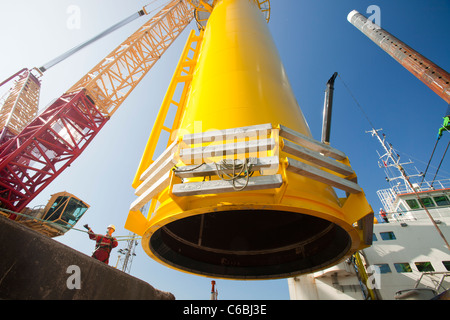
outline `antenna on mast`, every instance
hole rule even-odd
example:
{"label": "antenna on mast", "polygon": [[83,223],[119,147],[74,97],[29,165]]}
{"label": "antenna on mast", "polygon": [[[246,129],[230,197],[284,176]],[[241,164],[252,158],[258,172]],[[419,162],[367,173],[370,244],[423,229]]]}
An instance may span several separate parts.
{"label": "antenna on mast", "polygon": [[137,239],[139,239],[137,235],[133,233],[130,233],[129,238],[127,241],[127,247],[123,249],[119,249],[118,253],[119,253],[118,261],[117,265],[121,262],[121,266],[116,268],[121,270],[126,273],[130,273],[133,259],[134,256],[136,256],[135,250],[138,243]]}
{"label": "antenna on mast", "polygon": [[[391,143],[387,142],[385,134],[383,132],[381,135],[377,132],[382,131],[382,129],[373,129],[365,132],[373,134],[371,136],[376,136],[378,140],[382,146],[384,150],[384,154],[380,155],[378,152],[380,160],[379,166],[385,168],[386,176],[387,174],[386,181],[392,185],[394,181],[399,179],[403,180],[405,188],[407,192],[415,192],[415,190],[410,182],[410,178],[415,177],[419,177],[423,175],[422,173],[411,175],[406,172],[404,166],[408,164],[412,164],[412,161],[401,163],[400,160],[400,156],[395,150]],[[399,176],[395,176],[389,173],[389,167],[393,167],[399,171],[401,175]],[[399,183],[394,186],[398,189]]]}
{"label": "antenna on mast", "polygon": [[[417,199],[433,224],[439,234],[445,243],[448,249],[450,250],[450,245],[425,205],[419,195],[417,190],[415,186],[411,183],[410,178],[404,169],[400,161],[400,156],[396,153],[393,152],[394,150],[391,144],[386,142],[385,136],[383,133],[383,140],[377,132],[383,129],[377,129],[372,128],[372,130],[365,133],[372,133],[372,136],[376,136],[386,152],[381,158],[386,168],[388,165],[396,167],[401,173],[401,177],[404,181],[406,185],[412,193],[414,193]],[[392,164],[388,163],[392,160]],[[382,159],[385,158],[385,160]]]}

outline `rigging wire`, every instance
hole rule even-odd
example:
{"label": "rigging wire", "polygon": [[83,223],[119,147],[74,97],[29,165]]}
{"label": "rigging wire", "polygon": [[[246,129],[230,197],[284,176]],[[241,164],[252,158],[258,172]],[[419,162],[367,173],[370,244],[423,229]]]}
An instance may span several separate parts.
{"label": "rigging wire", "polygon": [[[424,161],[409,154],[401,150],[397,149],[396,149],[398,152],[403,154],[411,159],[412,159],[416,162],[420,162],[421,163],[425,166],[428,163]],[[442,169],[442,167],[440,171],[445,173],[446,176],[450,175],[450,172]],[[434,169],[438,168],[434,165],[430,164],[430,168],[428,169],[434,168]]]}
{"label": "rigging wire", "polygon": [[[411,182],[408,176],[403,167],[399,165],[398,168],[405,179],[405,181],[409,186],[415,195],[417,199],[423,208],[436,230],[443,240],[449,250],[450,250],[450,245],[445,236],[440,229],[436,222],[423,202],[416,189]],[[375,128],[369,118],[365,112],[362,107],[351,92],[349,88],[345,83],[339,73],[339,77],[357,105],[360,109],[371,126],[374,132],[378,135]],[[393,149],[391,144],[390,147]]]}
{"label": "rigging wire", "polygon": [[449,141],[446,148],[442,158],[441,159],[441,160],[438,167],[434,177],[431,183],[431,185],[430,187],[434,186],[433,185],[435,180],[438,173],[443,161],[448,149],[450,144],[450,139]]}
{"label": "rigging wire", "polygon": [[[444,124],[442,128],[440,129],[438,137],[432,153],[430,158],[428,164],[421,182],[421,185],[424,179],[430,163],[432,159],[437,145],[439,141],[442,134],[441,130],[444,130],[448,132],[450,131],[446,128],[444,121]],[[432,181],[431,186],[432,186],[434,182],[439,171],[441,165],[446,155],[449,145],[447,145],[447,146],[436,172],[436,173]],[[447,114],[449,114],[450,106],[449,104],[449,107],[446,113]]]}
{"label": "rigging wire", "polygon": [[[344,86],[366,119],[370,125],[373,130],[375,130],[374,124],[372,122],[363,108],[351,91],[346,83],[345,83],[340,74],[338,74],[338,76],[342,82]],[[434,154],[439,140],[439,138],[436,142],[424,173],[420,185],[423,183],[425,176],[428,170]],[[446,154],[447,150],[447,149],[446,150],[441,160],[441,164]],[[436,171],[436,175],[433,179],[433,183],[436,177],[437,173]],[[439,170],[440,164],[437,170],[438,172]],[[444,130],[448,131],[450,130],[446,129]],[[449,147],[448,145],[447,148]]]}
{"label": "rigging wire", "polygon": [[368,122],[373,130],[375,130],[375,128],[373,124],[368,116],[358,101],[349,88],[342,78],[340,74],[338,74],[338,76],[347,90],[350,95],[360,110],[361,111]]}
{"label": "rigging wire", "polygon": [[[80,231],[78,232],[88,233],[88,231],[71,227],[65,226],[56,222],[42,219],[22,213],[16,212],[8,209],[2,208],[0,210],[6,213],[13,214],[24,217],[27,221],[35,222],[39,222],[43,224],[52,225],[56,225],[67,230],[66,232],[71,230]],[[126,235],[128,236],[115,236],[113,237],[117,239],[117,241],[126,241],[130,239],[130,235]],[[140,237],[134,237],[133,239],[139,240],[143,238]]]}
{"label": "rigging wire", "polygon": [[[254,171],[251,170],[253,164],[249,164],[249,159],[245,158],[244,160],[234,159],[223,159],[219,162],[214,162],[216,175],[222,180],[225,181],[230,182],[232,186],[235,191],[242,191],[248,186],[249,178],[253,175]],[[205,161],[197,166],[187,169],[180,170],[177,166],[174,166],[173,171],[176,172],[191,172],[196,170],[206,164]],[[232,162],[228,164],[227,160],[231,160]],[[244,179],[244,183],[239,182]],[[237,182],[242,185],[237,186]]]}
{"label": "rigging wire", "polygon": [[159,0],[154,0],[144,6],[144,8],[136,12],[124,19],[113,25],[97,35],[90,39],[74,47],[53,59],[41,66],[42,67],[37,68],[40,72],[44,72],[68,58],[86,47],[110,34],[137,19],[142,16],[147,15],[155,11],[164,5],[164,3],[148,12],[145,8]]}
{"label": "rigging wire", "polygon": [[65,60],[74,54],[93,43],[99,40],[113,32],[118,29],[133,21],[144,14],[140,11],[133,14],[119,22],[108,28],[102,32],[90,39],[74,47],[53,59],[38,68],[40,72],[44,72],[52,67]]}
{"label": "rigging wire", "polygon": [[[231,159],[233,163],[227,163],[227,159],[223,159],[220,163],[214,163],[216,168],[216,174],[224,181],[232,181],[232,186],[235,191],[240,191],[244,190],[247,186],[249,181],[249,177],[251,177],[253,173],[251,170],[251,165],[249,165],[249,160],[247,157],[245,160]],[[235,185],[240,179],[245,179],[245,182],[239,186]],[[232,171],[232,175],[225,172],[227,171]],[[238,161],[242,161],[242,163],[236,162]],[[225,179],[224,175],[227,177]],[[239,170],[239,172],[235,171]]]}
{"label": "rigging wire", "polygon": [[438,143],[439,141],[439,139],[437,139],[431,155],[429,160],[425,171],[422,177],[422,181],[420,182],[420,186],[421,186],[424,180],[427,173],[428,169],[433,157],[435,151]]}

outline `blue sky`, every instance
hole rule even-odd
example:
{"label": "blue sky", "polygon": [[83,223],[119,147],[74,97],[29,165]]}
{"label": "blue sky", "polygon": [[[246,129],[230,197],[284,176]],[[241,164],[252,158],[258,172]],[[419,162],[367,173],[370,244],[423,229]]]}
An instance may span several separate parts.
{"label": "blue sky", "polygon": [[[336,79],[332,122],[331,145],[343,151],[347,154],[370,203],[376,212],[381,207],[375,191],[388,187],[384,172],[377,166],[379,143],[366,132],[372,128],[343,84],[343,79],[376,128],[381,127],[404,161],[413,160],[418,170],[424,171],[435,143],[437,132],[447,107],[446,103],[347,21],[347,14],[354,9],[367,16],[366,10],[371,5],[377,5],[380,9],[382,27],[445,70],[450,70],[449,41],[448,32],[450,25],[450,0],[341,0],[271,0],[272,11],[269,26],[299,104],[308,122],[314,138],[320,141],[325,84],[335,71],[342,77]],[[135,198],[131,183],[155,118],[190,29],[196,27],[192,23],[119,109],[88,148],[76,161],[33,201],[31,205],[45,204],[51,194],[65,190],[76,194],[92,206],[77,226],[87,223],[97,232],[104,232],[107,225],[116,224],[116,235],[126,236],[129,232],[123,228],[130,204]],[[86,40],[138,10],[150,1],[88,0],[21,0],[17,1],[3,1],[0,5],[0,42],[2,46],[0,65],[0,81],[24,67],[38,67],[81,42]],[[58,97],[144,22],[146,18],[142,18],[47,71],[42,81],[41,108]],[[132,267],[131,274],[148,282],[158,289],[171,292],[179,299],[209,299],[210,279],[182,273],[165,267],[151,260],[139,246]],[[220,299],[289,299],[287,280],[266,281],[234,281],[216,280]],[[57,240],[90,256],[95,244],[84,233],[72,231]],[[450,137],[447,132],[440,141],[427,177],[432,178]],[[70,14],[67,10],[72,5],[78,6],[81,14],[79,28],[69,28],[67,24]],[[449,177],[450,161],[448,155],[441,167],[441,177]],[[110,259],[110,265],[116,265],[117,249]],[[118,247],[125,247],[127,243],[122,242]]]}

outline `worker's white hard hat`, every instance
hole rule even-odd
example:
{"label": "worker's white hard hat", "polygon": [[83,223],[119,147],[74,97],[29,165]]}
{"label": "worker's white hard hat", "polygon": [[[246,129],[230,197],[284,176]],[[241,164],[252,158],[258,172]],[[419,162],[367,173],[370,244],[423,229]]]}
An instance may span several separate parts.
{"label": "worker's white hard hat", "polygon": [[110,225],[106,228],[112,228],[115,232],[115,228],[116,229],[114,225],[110,224],[112,225]]}

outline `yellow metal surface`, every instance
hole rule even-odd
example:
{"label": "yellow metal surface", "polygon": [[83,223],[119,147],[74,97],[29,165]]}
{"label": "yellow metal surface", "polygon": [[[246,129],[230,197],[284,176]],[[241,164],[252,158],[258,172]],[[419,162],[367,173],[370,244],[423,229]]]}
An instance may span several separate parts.
{"label": "yellow metal surface", "polygon": [[[170,145],[176,138],[176,131],[179,127],[179,123],[185,108],[187,93],[190,88],[195,66],[197,62],[203,35],[202,31],[199,36],[192,30],[183,51],[180,59],[173,76],[154,124],[151,133],[144,151],[144,155],[142,158],[132,184],[133,188],[137,188],[140,185],[139,178],[143,172],[153,161],[153,155],[161,134],[162,129],[168,131],[170,135],[167,145]],[[175,106],[177,110],[173,123],[172,128],[166,128],[164,125],[170,106]],[[174,97],[175,92],[181,84],[182,90],[180,97]]]}
{"label": "yellow metal surface", "polygon": [[[296,131],[310,135],[309,130],[291,89],[290,85],[267,25],[261,17],[259,10],[255,10],[254,5],[244,0],[242,4],[230,6],[227,1],[221,1],[216,6],[211,16],[204,36],[202,53],[195,74],[186,110],[180,128],[189,132],[194,132],[195,121],[201,121],[201,131],[230,128],[267,123],[282,123]],[[240,23],[231,23],[234,19]],[[224,7],[228,7],[226,15]]]}
{"label": "yellow metal surface", "polygon": [[369,282],[369,276],[366,271],[366,268],[365,261],[362,260],[361,255],[358,251],[354,255],[355,262],[357,266],[361,280],[366,287],[371,300],[377,300],[377,297],[373,287],[374,285],[375,284]]}
{"label": "yellow metal surface", "polygon": [[[276,141],[276,148],[268,151],[265,156],[278,156],[280,165],[276,170],[283,178],[282,186],[274,189],[206,194],[182,197],[175,196],[172,192],[173,185],[183,181],[170,171],[170,185],[155,198],[158,202],[145,220],[141,212],[131,211],[127,222],[129,229],[143,236],[142,244],[146,253],[154,259],[172,268],[190,273],[229,279],[266,279],[283,278],[326,268],[348,257],[357,250],[366,247],[361,221],[373,212],[363,194],[352,195],[344,200],[339,199],[332,187],[321,182],[287,171],[287,154],[277,148],[283,141],[278,135],[278,123],[306,136],[312,137],[307,123],[299,107],[267,25],[259,9],[259,3],[249,0],[223,0],[216,3],[207,24],[198,61],[194,73],[188,97],[178,130],[178,139],[182,145],[183,134],[204,132],[259,125],[267,123],[275,124],[269,136]],[[336,235],[330,243],[320,238],[331,230]],[[305,241],[299,233],[307,233],[314,228],[319,230]],[[340,248],[332,249],[334,242],[340,242]],[[190,181],[201,181],[202,178],[191,178]],[[177,163],[177,165],[200,164],[194,163]],[[199,141],[198,146],[210,145]],[[218,162],[217,157],[208,160]],[[294,224],[300,229],[291,229]],[[348,164],[348,159],[341,161]]]}

